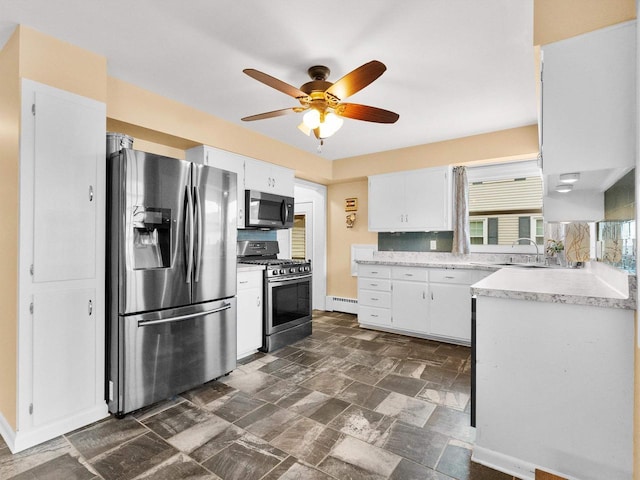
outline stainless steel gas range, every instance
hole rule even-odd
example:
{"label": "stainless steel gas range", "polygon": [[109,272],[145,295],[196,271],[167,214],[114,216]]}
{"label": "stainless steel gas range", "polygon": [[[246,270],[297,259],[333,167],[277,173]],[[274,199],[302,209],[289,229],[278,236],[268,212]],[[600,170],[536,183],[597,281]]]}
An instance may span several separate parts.
{"label": "stainless steel gas range", "polygon": [[310,262],[304,260],[278,259],[279,247],[277,241],[245,241],[238,241],[238,263],[265,265],[264,281],[263,324],[264,328],[262,351],[269,352],[275,350],[299,340],[311,334],[312,330],[311,321],[312,317],[311,294],[312,270]]}

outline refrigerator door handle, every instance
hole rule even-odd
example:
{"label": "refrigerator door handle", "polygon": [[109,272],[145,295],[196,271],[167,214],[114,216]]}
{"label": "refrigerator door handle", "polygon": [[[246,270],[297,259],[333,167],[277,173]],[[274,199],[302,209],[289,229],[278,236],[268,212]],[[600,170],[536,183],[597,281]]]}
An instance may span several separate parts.
{"label": "refrigerator door handle", "polygon": [[191,279],[193,271],[194,251],[194,224],[193,201],[190,187],[186,186],[186,192],[187,204],[185,210],[185,216],[184,239],[185,247],[186,275],[186,283],[191,283]]}
{"label": "refrigerator door handle", "polygon": [[225,303],[223,306],[210,310],[172,317],[164,319],[156,320],[138,321],[138,327],[143,327],[147,326],[156,325],[181,321],[193,318],[200,317],[214,313],[217,313],[231,308],[231,304]]}
{"label": "refrigerator door handle", "polygon": [[200,195],[198,187],[194,187],[195,214],[196,224],[197,244],[195,250],[195,281],[199,283],[202,259],[203,241],[203,237],[202,208]]}

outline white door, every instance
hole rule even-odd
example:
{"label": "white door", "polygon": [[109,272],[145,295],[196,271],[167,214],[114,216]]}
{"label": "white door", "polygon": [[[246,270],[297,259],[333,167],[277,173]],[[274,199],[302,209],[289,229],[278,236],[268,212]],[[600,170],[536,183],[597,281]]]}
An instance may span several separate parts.
{"label": "white door", "polygon": [[428,288],[426,282],[411,282],[394,280],[392,286],[392,326],[395,328],[423,333],[430,333],[428,306]]}
{"label": "white door", "polygon": [[469,285],[455,285],[437,284],[431,283],[430,288],[432,298],[430,310],[431,333],[438,335],[464,340],[470,342],[471,338],[471,298]]}
{"label": "white door", "polygon": [[34,294],[33,310],[33,425],[39,426],[90,408],[95,404],[96,381],[101,381],[96,378],[96,320],[102,305],[96,304],[95,291],[91,289],[74,289],[62,291],[57,290]]}
{"label": "white door", "polygon": [[95,126],[104,124],[103,112],[94,107],[59,96],[38,91],[35,97],[35,110],[34,235],[34,281],[39,282],[95,278],[96,236],[96,206],[97,200],[96,169],[98,164],[103,164],[105,159],[97,159],[97,152],[103,151],[96,144],[97,138],[104,142],[104,133],[96,135]]}

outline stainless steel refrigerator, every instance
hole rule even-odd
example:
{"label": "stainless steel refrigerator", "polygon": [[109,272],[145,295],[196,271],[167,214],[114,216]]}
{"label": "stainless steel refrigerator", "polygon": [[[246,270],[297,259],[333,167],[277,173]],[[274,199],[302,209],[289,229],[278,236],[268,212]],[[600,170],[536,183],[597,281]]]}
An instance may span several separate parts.
{"label": "stainless steel refrigerator", "polygon": [[108,285],[108,368],[106,394],[110,411],[120,416],[226,374],[236,367],[236,173],[130,149],[123,149],[109,157],[108,247],[107,251]]}

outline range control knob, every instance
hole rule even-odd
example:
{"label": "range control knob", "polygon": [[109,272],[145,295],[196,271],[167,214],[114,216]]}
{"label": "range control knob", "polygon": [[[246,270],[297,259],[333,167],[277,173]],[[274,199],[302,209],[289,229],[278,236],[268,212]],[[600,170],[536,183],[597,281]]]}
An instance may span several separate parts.
{"label": "range control knob", "polygon": [[310,271],[310,267],[309,266],[305,266],[304,268],[304,272],[305,270],[306,272]]}
{"label": "range control knob", "polygon": [[294,268],[290,268],[289,271],[291,273],[295,273],[296,271],[296,269]]}
{"label": "range control knob", "polygon": [[284,274],[286,273],[284,269],[280,269],[279,272],[280,274]]}

